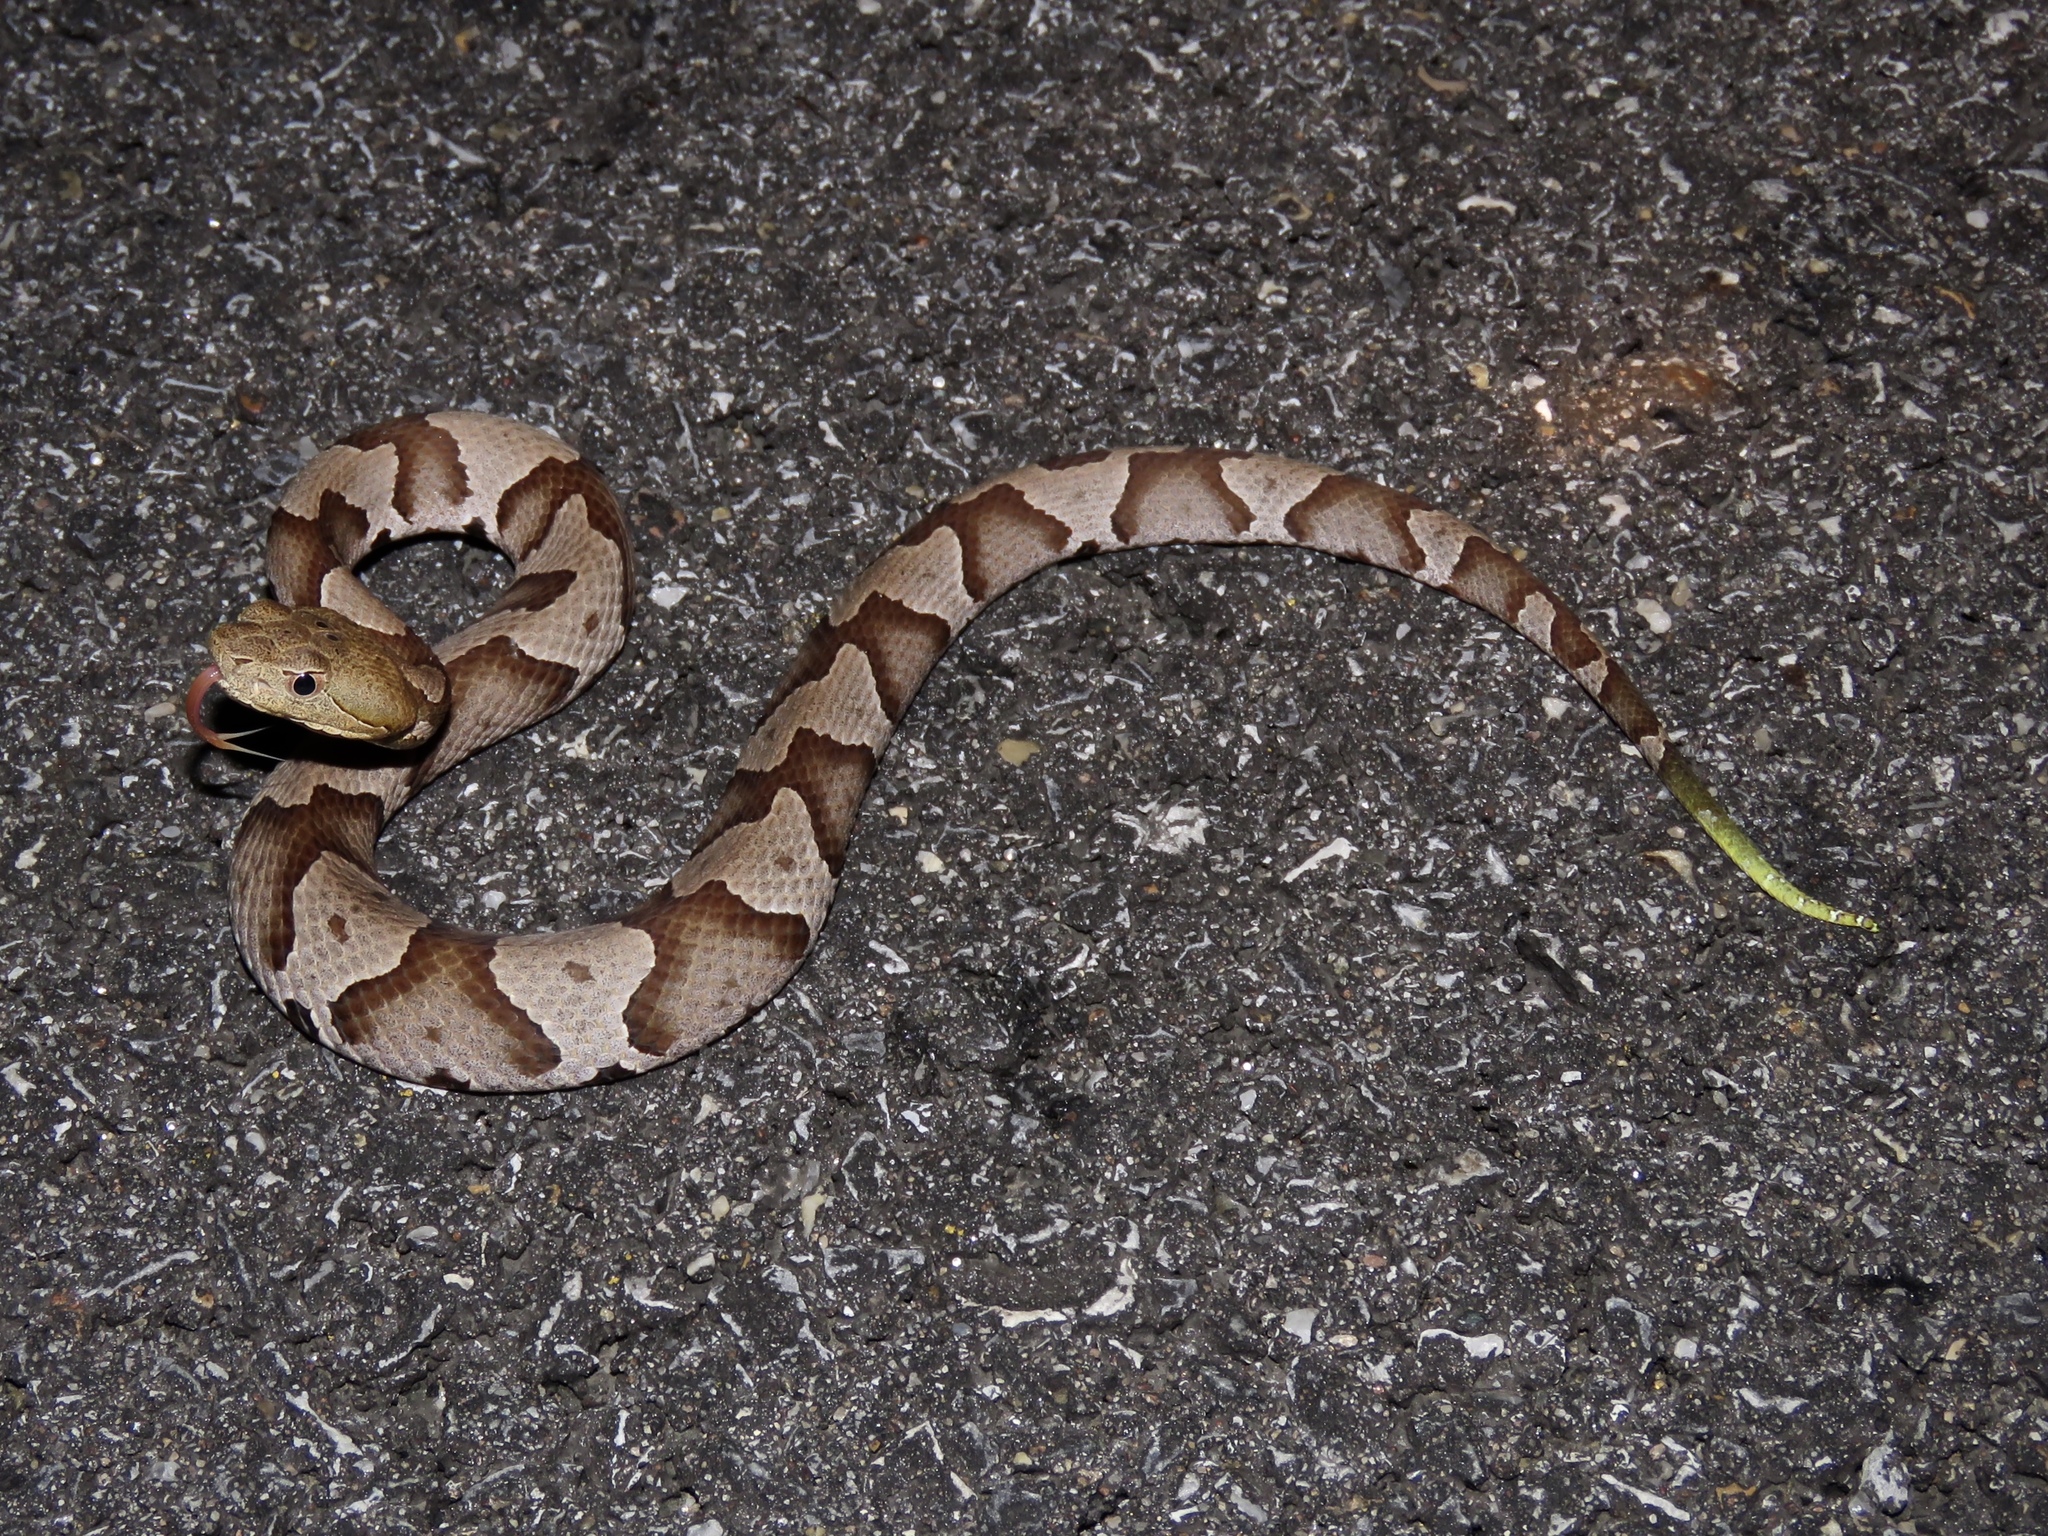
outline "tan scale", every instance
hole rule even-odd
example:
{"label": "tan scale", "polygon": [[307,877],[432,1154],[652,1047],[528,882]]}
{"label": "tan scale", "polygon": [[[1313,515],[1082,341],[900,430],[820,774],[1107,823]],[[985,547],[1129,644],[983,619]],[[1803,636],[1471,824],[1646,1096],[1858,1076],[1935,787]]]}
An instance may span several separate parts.
{"label": "tan scale", "polygon": [[404,634],[407,628],[403,620],[385,605],[348,569],[338,568],[322,577],[316,596],[319,606],[348,618],[363,628],[385,635]]}
{"label": "tan scale", "polygon": [[279,511],[307,522],[317,521],[323,495],[335,491],[363,511],[366,517],[384,521],[372,524],[396,535],[399,524],[393,501],[399,458],[396,449],[388,447],[366,451],[338,444],[323,451],[285,487],[280,496]]}
{"label": "tan scale", "polygon": [[521,569],[524,576],[560,572],[575,574],[579,579],[565,591],[547,626],[527,622],[521,609],[487,616],[468,627],[448,650],[449,657],[466,655],[499,638],[513,639],[530,657],[575,667],[581,672],[601,670],[623,645],[625,616],[620,600],[617,546],[590,530],[581,497],[573,497],[562,507],[548,536]]}
{"label": "tan scale", "polygon": [[1408,514],[1407,527],[1411,536],[1424,553],[1425,564],[1422,570],[1413,573],[1416,580],[1433,587],[1448,588],[1469,540],[1482,537],[1472,526],[1454,517],[1426,508],[1416,508]]}
{"label": "tan scale", "polygon": [[1248,506],[1254,520],[1246,541],[1293,543],[1285,528],[1286,514],[1330,477],[1323,468],[1295,461],[1259,456],[1227,459],[1221,465],[1222,478],[1231,490]]}
{"label": "tan scale", "polygon": [[624,1060],[631,1052],[623,1011],[654,965],[654,945],[647,933],[616,923],[603,923],[570,932],[506,936],[497,941],[489,966],[505,996],[548,1034],[563,1050],[562,1068],[578,1082]]}
{"label": "tan scale", "polygon": [[784,788],[776,794],[765,817],[732,828],[696,855],[670,883],[676,896],[686,896],[715,880],[757,912],[801,916],[815,938],[831,902],[836,882],[817,845],[810,810],[796,791]]}
{"label": "tan scale", "polygon": [[[1120,547],[1110,525],[1128,479],[1129,450],[1111,450],[1096,462],[1084,462],[1057,469],[1036,465],[1023,467],[988,483],[1011,485],[1033,506],[1071,530],[1064,553],[1072,554],[1089,545],[1105,548]],[[965,500],[974,493],[968,492],[955,500]]]}
{"label": "tan scale", "polygon": [[866,654],[854,645],[841,646],[827,676],[799,687],[763,721],[745,745],[737,765],[740,770],[767,771],[784,761],[796,730],[807,728],[846,746],[864,746],[878,753],[886,745],[893,727],[877,693],[873,671]]}
{"label": "tan scale", "polygon": [[324,854],[303,874],[292,896],[295,941],[280,980],[284,994],[304,1005],[316,1023],[326,1023],[331,1001],[356,983],[388,974],[402,959],[416,931],[427,925],[427,917],[406,907],[371,874],[333,854]]}
{"label": "tan scale", "polygon": [[1539,647],[1548,650],[1557,609],[1542,594],[1533,594],[1526,601],[1514,621],[1519,632]]}
{"label": "tan scale", "polygon": [[940,528],[933,536],[914,546],[896,545],[884,553],[841,594],[828,608],[829,622],[842,625],[875,593],[891,598],[913,611],[941,618],[955,634],[976,611],[976,603],[964,584],[961,542],[950,529]]}

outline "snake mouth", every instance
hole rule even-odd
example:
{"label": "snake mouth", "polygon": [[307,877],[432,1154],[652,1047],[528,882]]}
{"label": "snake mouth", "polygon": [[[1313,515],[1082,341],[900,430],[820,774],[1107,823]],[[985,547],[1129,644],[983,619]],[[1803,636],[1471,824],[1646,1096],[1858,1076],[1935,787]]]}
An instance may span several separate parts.
{"label": "snake mouth", "polygon": [[218,664],[209,664],[196,675],[187,691],[185,705],[189,727],[201,741],[221,751],[263,756],[237,744],[241,739],[254,731],[223,733],[216,731],[205,722],[203,711],[205,699],[212,689],[223,682]]}

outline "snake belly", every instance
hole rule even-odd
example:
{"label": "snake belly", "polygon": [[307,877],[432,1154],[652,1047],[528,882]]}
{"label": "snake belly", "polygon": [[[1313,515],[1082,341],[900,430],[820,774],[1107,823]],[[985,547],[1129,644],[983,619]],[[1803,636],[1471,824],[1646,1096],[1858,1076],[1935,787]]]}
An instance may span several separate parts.
{"label": "snake belly", "polygon": [[1147,447],[1089,452],[1016,469],[947,500],[901,536],[834,599],[774,694],[691,857],[666,885],[617,920],[561,932],[494,936],[437,922],[398,899],[378,878],[373,850],[382,827],[423,785],[483,748],[536,722],[582,693],[620,650],[634,599],[629,530],[602,479],[571,447],[533,427],[475,413],[437,412],[375,425],[320,453],[285,490],[268,532],[269,579],[285,605],[324,605],[387,635],[411,633],[352,570],[389,542],[432,533],[481,536],[516,562],[511,586],[481,620],[433,645],[453,690],[447,726],[427,750],[387,767],[290,760],[272,772],[237,832],[229,875],[235,935],[254,978],[305,1034],[368,1067],[417,1083],[488,1093],[556,1089],[638,1074],[695,1051],[761,1008],[798,969],[827,916],[860,804],[883,750],[932,666],[981,610],[1023,579],[1060,561],[1105,551],[1168,543],[1296,545],[1379,566],[1448,592],[1494,615],[1566,668],[1677,792],[1691,778],[1638,689],[1557,595],[1471,526],[1406,494],[1338,472],[1276,457],[1204,448]]}

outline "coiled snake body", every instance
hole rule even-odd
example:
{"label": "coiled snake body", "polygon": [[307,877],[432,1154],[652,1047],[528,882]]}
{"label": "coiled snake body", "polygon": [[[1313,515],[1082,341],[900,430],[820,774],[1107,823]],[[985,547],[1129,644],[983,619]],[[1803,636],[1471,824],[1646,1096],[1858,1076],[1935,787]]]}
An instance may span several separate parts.
{"label": "coiled snake body", "polygon": [[[748,1017],[794,974],[825,920],[859,806],[880,755],[931,666],[984,606],[1039,569],[1091,552],[1173,542],[1296,544],[1396,571],[1484,608],[1554,658],[1597,701],[1707,832],[1772,896],[1827,922],[1875,926],[1803,895],[1773,869],[1687,766],[1634,684],[1555,594],[1472,527],[1395,490],[1291,460],[1211,449],[1141,448],[1090,452],[1013,471],[946,501],[903,535],[834,600],[774,695],[691,858],[665,886],[617,920],[565,932],[498,936],[445,926],[401,902],[377,878],[373,849],[382,826],[423,785],[477,751],[537,721],[583,692],[621,648],[634,594],[629,531],[600,477],[551,434],[491,416],[445,411],[376,425],[319,454],[286,489],[268,531],[269,574],[279,602],[258,604],[210,637],[217,661],[191,691],[195,727],[216,743],[197,706],[215,676],[241,701],[336,734],[412,750],[363,766],[293,759],[275,769],[235,837],[230,876],[234,932],[255,979],[304,1032],[336,1051],[403,1080],[478,1091],[548,1090],[640,1073],[693,1051]],[[385,543],[430,533],[480,535],[517,562],[513,583],[483,619],[429,647],[363,585],[351,568]]]}

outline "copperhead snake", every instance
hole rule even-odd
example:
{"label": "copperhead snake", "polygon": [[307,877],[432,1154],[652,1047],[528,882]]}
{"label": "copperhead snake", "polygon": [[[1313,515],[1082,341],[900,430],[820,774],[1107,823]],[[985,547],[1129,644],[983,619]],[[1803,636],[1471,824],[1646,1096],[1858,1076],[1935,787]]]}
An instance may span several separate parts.
{"label": "copperhead snake", "polygon": [[[373,851],[382,826],[423,786],[479,750],[538,721],[582,693],[621,649],[634,598],[633,556],[626,522],[595,469],[556,437],[527,425],[469,412],[441,412],[373,425],[317,455],[286,488],[268,527],[268,572],[276,595],[210,635],[215,661],[192,685],[187,713],[206,740],[232,746],[204,722],[203,697],[216,682],[241,702],[325,732],[393,748],[388,762],[283,761],[254,799],[234,840],[229,879],[234,933],[255,980],[304,1033],[366,1066],[416,1083],[485,1092],[557,1089],[638,1074],[698,1050],[762,1007],[796,972],[825,921],[860,804],[881,754],[934,662],[987,604],[1040,569],[1094,552],[1176,542],[1298,545],[1395,571],[1481,607],[1554,658],[1600,705],[1685,808],[1763,890],[1798,911],[1829,922],[1874,929],[1870,920],[1806,897],[1770,864],[1689,767],[1632,681],[1558,596],[1474,528],[1399,491],[1293,460],[1213,449],[1143,448],[1094,451],[1017,469],[949,499],[904,533],[834,600],[775,692],[692,856],[669,882],[619,919],[570,931],[499,936],[447,926],[404,904],[378,879]],[[429,646],[363,584],[352,568],[385,544],[426,534],[480,536],[516,562],[511,586],[479,621]]]}

